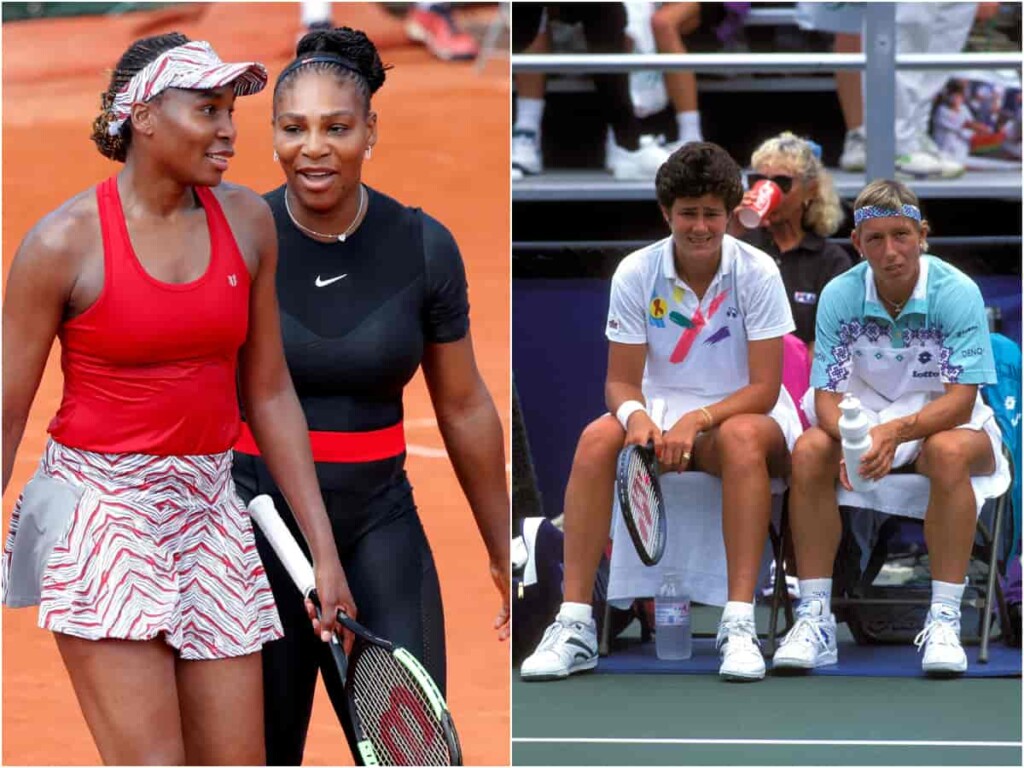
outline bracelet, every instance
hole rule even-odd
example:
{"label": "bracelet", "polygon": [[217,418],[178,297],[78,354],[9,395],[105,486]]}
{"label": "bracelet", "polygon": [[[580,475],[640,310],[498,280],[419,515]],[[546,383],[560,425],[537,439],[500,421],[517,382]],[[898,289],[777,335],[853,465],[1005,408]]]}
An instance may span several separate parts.
{"label": "bracelet", "polygon": [[634,400],[627,400],[619,406],[616,412],[616,417],[624,429],[628,430],[628,421],[631,415],[637,411],[646,411],[646,406],[641,402]]}
{"label": "bracelet", "polygon": [[707,421],[707,425],[704,429],[711,429],[714,425],[714,419],[710,411],[706,407],[702,406],[699,409],[706,419]]}

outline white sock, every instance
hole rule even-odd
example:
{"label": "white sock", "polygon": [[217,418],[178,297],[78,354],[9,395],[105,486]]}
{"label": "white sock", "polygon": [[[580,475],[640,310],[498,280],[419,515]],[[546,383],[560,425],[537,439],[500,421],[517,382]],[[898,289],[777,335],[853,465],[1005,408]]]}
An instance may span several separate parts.
{"label": "white sock", "polygon": [[722,617],[722,621],[734,619],[740,619],[754,621],[754,605],[752,602],[732,601],[728,601],[723,610]]}
{"label": "white sock", "polygon": [[800,598],[802,603],[812,600],[819,600],[822,604],[823,609],[822,613],[827,616],[830,611],[832,584],[832,578],[820,578],[816,579],[799,579]]}
{"label": "white sock", "polygon": [[700,111],[676,112],[676,117],[679,133],[679,140],[684,142],[695,141],[703,141],[700,123]]}
{"label": "white sock", "polygon": [[961,604],[966,582],[958,584],[934,580],[932,580],[932,606],[939,605],[954,610],[958,616],[961,611]]}
{"label": "white sock", "polygon": [[592,606],[588,604],[569,602],[563,602],[559,610],[559,615],[567,618],[573,621],[588,623],[592,621]]}
{"label": "white sock", "polygon": [[531,131],[539,136],[545,104],[544,98],[537,99],[531,98],[517,98],[517,112],[514,130],[520,130]]}

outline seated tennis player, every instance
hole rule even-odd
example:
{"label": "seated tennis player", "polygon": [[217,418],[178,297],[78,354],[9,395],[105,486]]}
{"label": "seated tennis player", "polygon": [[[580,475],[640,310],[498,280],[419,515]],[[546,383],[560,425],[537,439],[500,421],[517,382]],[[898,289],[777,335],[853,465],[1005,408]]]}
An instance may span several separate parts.
{"label": "seated tennis player", "polygon": [[[625,257],[613,277],[606,333],[610,343],[605,392],[609,412],[585,428],[577,448],[565,498],[565,559],[564,603],[535,651],[520,667],[523,680],[556,679],[597,666],[597,635],[590,602],[594,578],[610,527],[616,456],[624,444],[645,444],[651,439],[665,471],[699,470],[723,478],[723,527],[728,573],[728,597],[717,636],[722,656],[720,676],[733,680],[760,680],[766,667],[755,632],[753,598],[770,517],[770,478],[788,475],[789,451],[801,430],[797,409],[781,386],[784,335],[795,328],[779,269],[769,255],[726,234],[729,217],[743,196],[740,167],[720,146],[696,141],[679,148],[659,169],[656,179],[657,200],[672,235]],[[644,403],[653,397],[665,397],[669,412],[683,414],[665,433],[649,417]]]}
{"label": "seated tennis player", "polygon": [[835,620],[830,611],[833,565],[842,532],[836,493],[837,479],[850,491],[838,433],[839,403],[847,391],[857,396],[874,426],[871,430],[872,447],[861,459],[859,474],[878,481],[896,467],[909,466],[931,480],[924,530],[932,569],[932,604],[916,644],[923,651],[922,666],[925,673],[945,675],[964,673],[968,662],[960,641],[960,609],[979,507],[975,500],[999,496],[1009,487],[1010,477],[995,416],[982,399],[978,386],[997,382],[985,309],[979,287],[962,272],[926,252],[928,225],[922,218],[917,197],[903,183],[878,179],[867,186],[855,201],[853,244],[866,260],[828,283],[821,295],[816,321],[816,343],[811,383],[802,405],[813,427],[801,436],[794,451],[789,514],[800,578],[801,601],[795,624],[774,655],[773,667],[807,669],[837,663]]}

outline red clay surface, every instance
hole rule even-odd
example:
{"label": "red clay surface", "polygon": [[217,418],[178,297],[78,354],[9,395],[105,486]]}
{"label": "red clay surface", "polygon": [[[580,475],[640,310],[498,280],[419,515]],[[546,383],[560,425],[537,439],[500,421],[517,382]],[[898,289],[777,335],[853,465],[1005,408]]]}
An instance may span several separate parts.
{"label": "red clay surface", "polygon": [[[509,434],[510,391],[509,314],[510,301],[509,92],[508,58],[498,54],[479,73],[469,64],[444,64],[405,38],[400,22],[375,5],[334,4],[334,22],[366,30],[382,50],[382,59],[396,65],[375,100],[381,138],[364,170],[366,182],[410,205],[419,205],[453,230],[468,268],[476,358]],[[69,197],[116,172],[120,166],[101,157],[87,137],[112,66],[133,38],[173,30],[211,42],[224,59],[260,59],[274,78],[288,60],[299,30],[298,4],[231,4],[205,4],[113,17],[31,21],[3,25],[3,255],[4,275],[23,236],[36,221]],[[449,659],[449,702],[461,736],[467,765],[509,763],[509,645],[496,641],[491,625],[498,603],[487,573],[487,560],[468,507],[446,458],[423,380],[418,376],[406,393],[407,436],[412,447],[408,467],[441,576],[445,604]],[[87,765],[100,763],[51,635],[36,627],[36,609],[3,610],[3,764]],[[272,157],[269,90],[238,101],[235,115],[240,137],[227,179],[263,192],[280,184],[281,174]],[[58,406],[62,384],[56,343],[21,444],[9,492],[3,497],[4,535],[16,496],[34,470],[46,439],[45,427]],[[351,765],[345,741],[321,686],[318,693],[306,751],[307,765]]]}

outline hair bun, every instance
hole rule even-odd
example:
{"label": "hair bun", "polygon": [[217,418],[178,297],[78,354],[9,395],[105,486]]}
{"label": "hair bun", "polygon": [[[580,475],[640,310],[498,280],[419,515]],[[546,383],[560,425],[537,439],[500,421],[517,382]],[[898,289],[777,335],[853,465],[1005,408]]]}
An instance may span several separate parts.
{"label": "hair bun", "polygon": [[335,54],[350,61],[356,65],[360,74],[366,81],[372,95],[384,84],[387,68],[382,63],[375,45],[364,32],[347,27],[341,27],[334,29],[312,31],[303,36],[299,41],[296,48],[296,57],[300,58],[308,54],[319,53]]}

